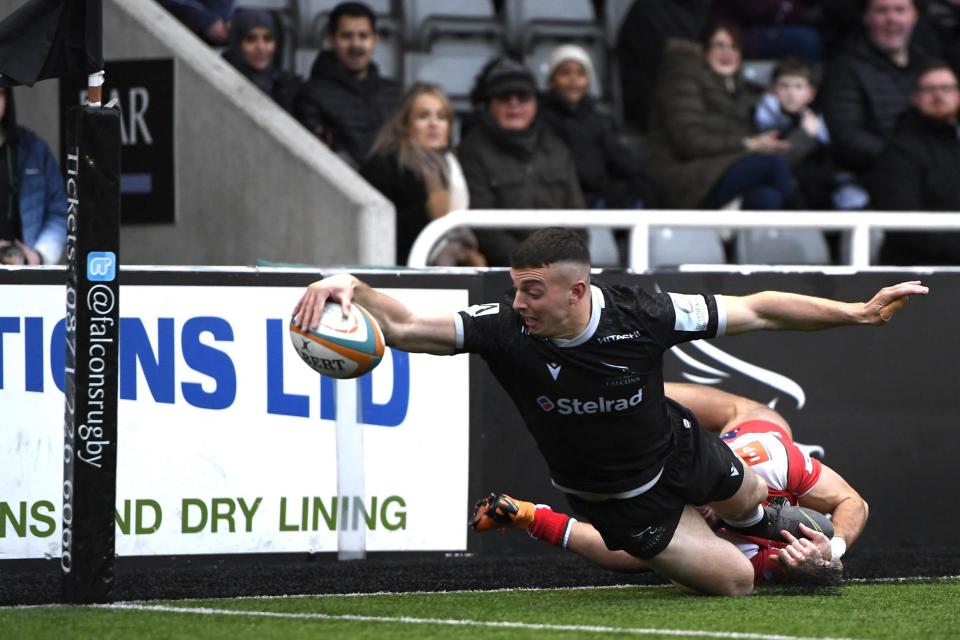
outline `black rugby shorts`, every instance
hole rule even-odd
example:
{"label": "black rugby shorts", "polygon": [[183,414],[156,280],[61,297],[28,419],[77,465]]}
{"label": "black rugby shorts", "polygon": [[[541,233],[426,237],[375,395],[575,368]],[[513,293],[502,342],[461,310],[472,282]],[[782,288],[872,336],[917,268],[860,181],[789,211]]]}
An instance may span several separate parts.
{"label": "black rugby shorts", "polygon": [[656,485],[644,494],[631,498],[600,501],[587,500],[568,493],[568,501],[576,514],[592,524],[600,533],[607,547],[612,550],[624,550],[635,556],[646,559],[654,557],[666,548],[673,536],[685,505],[700,505],[732,497],[742,484],[744,472],[743,462],[715,434],[703,430],[690,413],[684,409],[671,412],[676,448],[666,459],[663,473]]}

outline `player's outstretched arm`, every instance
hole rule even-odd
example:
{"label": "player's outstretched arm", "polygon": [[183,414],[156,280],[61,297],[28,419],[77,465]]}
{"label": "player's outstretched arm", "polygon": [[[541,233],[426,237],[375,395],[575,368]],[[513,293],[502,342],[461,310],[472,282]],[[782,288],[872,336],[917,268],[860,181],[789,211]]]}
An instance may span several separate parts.
{"label": "player's outstretched arm", "polygon": [[929,290],[918,281],[911,281],[883,288],[868,302],[850,303],[791,293],[768,291],[741,297],[724,296],[727,313],[727,335],[760,330],[817,330],[846,325],[882,325],[889,321],[895,313],[905,305],[910,296],[926,294]]}
{"label": "player's outstretched arm", "polygon": [[301,330],[317,326],[325,304],[330,299],[340,302],[345,312],[349,312],[352,302],[356,301],[370,312],[378,321],[388,345],[405,351],[444,354],[452,353],[455,346],[455,326],[452,313],[425,314],[412,310],[398,300],[380,292],[350,274],[338,274],[310,284],[295,307],[293,313]]}

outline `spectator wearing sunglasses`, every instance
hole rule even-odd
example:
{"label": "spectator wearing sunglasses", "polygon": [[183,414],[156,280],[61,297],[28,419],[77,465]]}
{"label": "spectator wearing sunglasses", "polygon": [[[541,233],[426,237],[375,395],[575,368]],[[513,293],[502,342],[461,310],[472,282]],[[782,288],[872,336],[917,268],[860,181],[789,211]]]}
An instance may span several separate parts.
{"label": "spectator wearing sunglasses", "polygon": [[[585,207],[572,155],[565,143],[538,118],[538,105],[534,75],[522,64],[506,57],[498,57],[488,63],[479,74],[472,95],[477,114],[477,123],[467,134],[460,147],[460,160],[470,193],[470,207],[476,209],[581,209]],[[529,229],[495,230],[491,229],[474,229],[480,243],[480,252],[485,255],[490,266],[507,266],[512,250],[533,230]],[[547,226],[550,217],[545,214],[543,226]]]}

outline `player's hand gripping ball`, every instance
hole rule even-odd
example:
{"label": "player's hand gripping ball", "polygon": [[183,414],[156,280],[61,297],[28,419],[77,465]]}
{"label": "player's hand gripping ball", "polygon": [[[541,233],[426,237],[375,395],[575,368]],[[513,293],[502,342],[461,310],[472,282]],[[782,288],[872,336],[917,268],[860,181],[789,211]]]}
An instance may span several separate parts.
{"label": "player's hand gripping ball", "polygon": [[352,303],[350,315],[344,316],[339,302],[328,300],[325,305],[317,327],[301,331],[294,318],[290,320],[289,329],[290,337],[296,351],[303,361],[320,374],[341,379],[358,377],[370,371],[380,363],[384,352],[384,337],[377,320],[359,304]]}

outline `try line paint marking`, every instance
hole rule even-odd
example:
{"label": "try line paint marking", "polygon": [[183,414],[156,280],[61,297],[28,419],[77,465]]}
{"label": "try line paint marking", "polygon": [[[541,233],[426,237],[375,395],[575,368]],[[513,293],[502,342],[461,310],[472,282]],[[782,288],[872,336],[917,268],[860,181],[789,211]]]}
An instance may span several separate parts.
{"label": "try line paint marking", "polygon": [[663,635],[681,637],[692,637],[753,640],[850,640],[845,638],[807,637],[737,632],[642,628],[623,628],[587,625],[569,625],[529,623],[506,621],[489,621],[462,619],[441,619],[400,616],[376,616],[344,614],[298,613],[220,609],[205,607],[178,607],[163,605],[119,604],[93,605],[94,608],[217,616],[260,617],[265,618],[328,621],[374,622],[516,629],[640,635]]}

